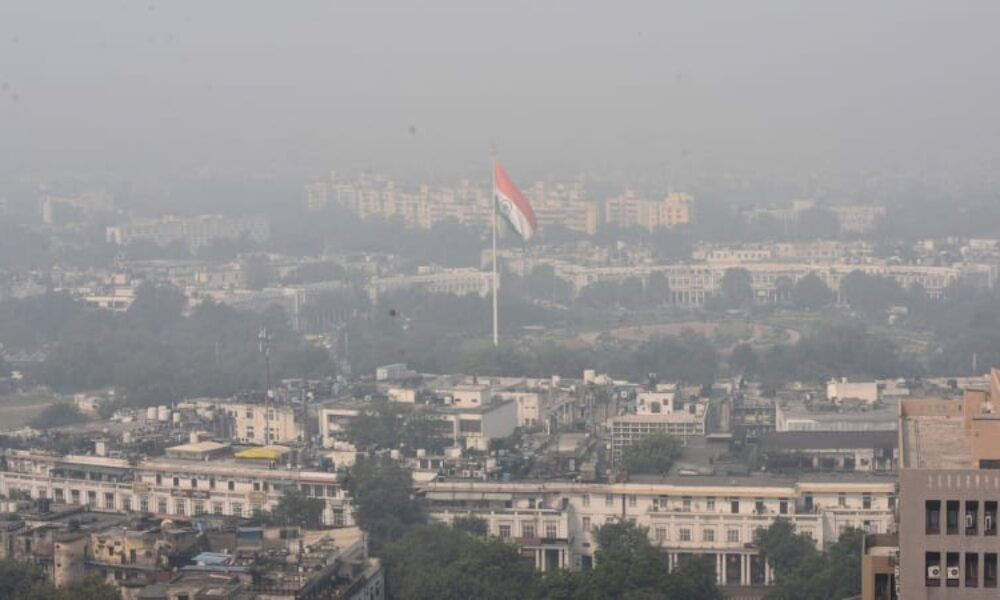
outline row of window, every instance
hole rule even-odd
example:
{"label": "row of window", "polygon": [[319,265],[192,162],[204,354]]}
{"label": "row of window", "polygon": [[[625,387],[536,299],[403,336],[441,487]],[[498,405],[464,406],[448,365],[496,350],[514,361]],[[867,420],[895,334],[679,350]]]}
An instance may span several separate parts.
{"label": "row of window", "polygon": [[[669,497],[661,496],[652,498],[652,504],[655,511],[661,507],[666,510]],[[741,501],[739,498],[729,498],[729,512],[733,514],[740,514]],[[767,512],[764,498],[754,498],[754,513],[763,514]],[[815,506],[812,494],[805,494],[803,498],[803,505],[805,512],[811,512]],[[873,505],[873,495],[865,492],[862,496],[862,509],[869,510]],[[788,514],[789,498],[779,498],[778,514]],[[681,500],[681,510],[687,512],[692,510],[692,497],[684,496]],[[716,510],[716,497],[705,497],[705,510],[711,512]],[[605,506],[615,506],[616,495],[608,493],[605,497]],[[841,492],[838,496],[838,507],[847,507],[847,495]],[[628,495],[627,500],[630,507],[636,507],[638,503],[638,495]],[[583,494],[582,499],[582,505],[588,508],[591,504],[591,498],[590,494]],[[888,502],[890,511],[895,508],[895,497],[890,496]]]}
{"label": "row of window", "polygon": [[[998,501],[988,501],[982,502],[982,511],[980,512],[980,503],[977,499],[964,501],[964,512],[961,500],[948,500],[944,502],[945,531],[946,535],[957,535],[961,532],[970,536],[979,535],[980,529],[983,535],[997,535],[997,521]],[[926,500],[925,505],[925,532],[929,535],[941,534],[942,500]]]}
{"label": "row of window", "polygon": [[[526,538],[533,538],[537,537],[535,523],[520,523],[521,531],[521,537]],[[545,537],[551,539],[558,538],[558,525],[553,522],[546,522],[544,526],[545,528]],[[498,535],[503,539],[508,539],[512,537],[512,524],[504,523],[498,525]]]}
{"label": "row of window", "polygon": [[[338,493],[338,486],[320,485],[300,484],[300,488],[303,493],[308,496],[321,497],[327,496],[332,497],[337,497]],[[253,491],[270,491],[272,485],[266,481],[253,481]],[[200,484],[203,480],[196,478],[190,478],[190,489],[198,489]],[[216,489],[216,477],[210,477],[207,481],[208,489],[212,490]],[[229,491],[235,491],[236,487],[236,481],[230,480],[226,482],[226,489]],[[172,487],[181,487],[181,478],[176,476],[172,478]],[[164,477],[160,474],[156,474],[155,481],[157,486],[162,486]]]}
{"label": "row of window", "polygon": [[939,587],[943,585],[950,587],[960,587],[975,588],[979,587],[996,588],[998,583],[998,553],[987,553],[981,554],[968,552],[964,553],[964,561],[961,554],[957,552],[948,552],[943,555],[939,552],[925,552],[925,584],[929,587]]}

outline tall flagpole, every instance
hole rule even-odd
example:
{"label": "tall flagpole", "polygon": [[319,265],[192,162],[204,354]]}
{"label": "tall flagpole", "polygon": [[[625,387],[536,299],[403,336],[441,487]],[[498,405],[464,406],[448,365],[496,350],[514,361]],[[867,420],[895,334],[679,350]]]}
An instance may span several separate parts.
{"label": "tall flagpole", "polygon": [[492,333],[493,345],[498,348],[499,342],[499,322],[498,299],[498,281],[497,258],[497,211],[496,206],[497,202],[496,193],[496,159],[494,158],[491,165],[491,176],[492,180],[491,191],[492,219],[491,230],[492,228],[492,322],[493,328]]}

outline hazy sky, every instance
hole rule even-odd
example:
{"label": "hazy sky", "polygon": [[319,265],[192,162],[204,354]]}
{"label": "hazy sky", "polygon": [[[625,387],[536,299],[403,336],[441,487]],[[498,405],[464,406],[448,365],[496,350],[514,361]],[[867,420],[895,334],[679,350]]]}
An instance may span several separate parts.
{"label": "hazy sky", "polygon": [[316,174],[335,167],[428,173],[472,173],[487,162],[493,144],[512,167],[535,174],[583,169],[731,169],[754,172],[978,167],[998,164],[1000,131],[1000,2],[922,1],[657,1],[431,0],[427,1],[3,0],[0,9],[0,166],[8,174],[97,170],[112,173],[237,173]]}

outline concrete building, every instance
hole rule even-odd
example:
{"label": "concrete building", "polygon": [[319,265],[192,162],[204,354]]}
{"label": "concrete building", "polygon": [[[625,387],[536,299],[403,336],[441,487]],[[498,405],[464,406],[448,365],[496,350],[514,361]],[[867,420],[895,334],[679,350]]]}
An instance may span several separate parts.
{"label": "concrete building", "polygon": [[422,268],[416,275],[398,275],[373,279],[368,286],[368,293],[374,303],[383,294],[401,290],[420,290],[432,293],[460,295],[476,294],[484,298],[492,291],[493,273],[470,268],[445,269],[441,268],[429,269]]}
{"label": "concrete building", "polygon": [[759,447],[769,471],[799,471],[895,473],[898,465],[897,435],[895,431],[794,431],[790,432],[768,432],[759,436]]}
{"label": "concrete building", "polygon": [[898,399],[888,399],[883,406],[869,408],[832,410],[818,410],[801,402],[778,403],[775,407],[775,430],[779,432],[831,431],[844,432],[885,431],[895,431],[898,427]]}
{"label": "concrete building", "polygon": [[605,223],[623,228],[638,227],[651,231],[663,228],[669,228],[690,223],[692,218],[692,197],[685,193],[671,192],[659,200],[649,199],[641,197],[631,190],[627,190],[622,195],[608,200],[605,204]]}
{"label": "concrete building", "polygon": [[323,521],[330,525],[344,526],[352,523],[349,498],[342,489],[337,474],[296,468],[278,468],[273,461],[247,460],[228,458],[208,461],[196,456],[192,459],[161,457],[147,459],[134,466],[122,459],[94,456],[58,455],[36,451],[5,449],[0,454],[0,496],[22,495],[34,499],[51,499],[54,503],[85,506],[94,511],[130,513],[151,513],[179,519],[205,514],[243,517],[274,508],[288,487],[324,501]]}
{"label": "concrete building", "polygon": [[596,543],[593,529],[617,518],[629,518],[648,528],[651,541],[665,550],[667,568],[672,569],[688,555],[709,555],[715,559],[717,582],[736,586],[765,585],[773,581],[773,573],[752,543],[755,530],[767,527],[779,516],[791,520],[798,531],[810,534],[820,548],[834,541],[845,527],[859,527],[873,533],[887,532],[892,526],[895,503],[895,481],[871,476],[837,477],[812,476],[795,479],[756,475],[748,477],[684,476],[637,478],[625,483],[593,484],[562,481],[494,483],[461,481],[433,482],[421,486],[432,519],[448,522],[459,516],[474,516],[485,519],[489,533],[519,545],[541,571],[560,568],[583,569],[593,568]]}
{"label": "concrete building", "polygon": [[269,223],[264,217],[226,217],[215,215],[202,215],[188,218],[174,217],[146,220],[136,220],[128,223],[106,228],[106,238],[108,242],[118,245],[125,245],[138,241],[145,241],[162,247],[177,242],[183,243],[192,252],[221,240],[235,240],[246,237],[258,242],[266,241],[269,236]]}
{"label": "concrete building", "polygon": [[840,379],[832,379],[827,384],[827,400],[833,403],[838,404],[845,401],[850,401],[861,402],[873,405],[881,399],[881,391],[878,382],[874,381],[853,382],[844,377]]}
{"label": "concrete building", "polygon": [[697,409],[693,412],[681,411],[657,414],[653,413],[623,415],[613,417],[607,422],[610,430],[611,460],[613,464],[619,464],[625,448],[641,438],[654,433],[664,433],[681,438],[703,436],[706,431],[706,408],[704,404],[696,404]]}
{"label": "concrete building", "polygon": [[224,416],[227,423],[226,432],[230,434],[234,440],[245,443],[265,445],[304,441],[306,434],[306,427],[300,410],[293,406],[272,404],[266,408],[264,404],[250,403],[227,403],[218,403],[217,408]]}
{"label": "concrete building", "polygon": [[992,369],[987,387],[967,389],[963,398],[955,400],[903,400],[900,411],[900,448],[901,452],[899,532],[900,598],[916,600],[942,598],[996,598],[998,593],[998,505],[1000,494],[1000,416],[996,409],[1000,398],[1000,370]]}

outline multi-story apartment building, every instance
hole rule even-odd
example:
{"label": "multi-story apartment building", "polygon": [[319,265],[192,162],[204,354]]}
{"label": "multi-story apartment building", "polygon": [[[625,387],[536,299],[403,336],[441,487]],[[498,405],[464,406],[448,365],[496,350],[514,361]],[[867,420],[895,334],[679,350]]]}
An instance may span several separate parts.
{"label": "multi-story apartment building", "polygon": [[238,442],[265,445],[303,441],[306,436],[306,429],[300,409],[285,405],[271,405],[266,407],[262,404],[244,403],[226,403],[215,404],[216,408],[224,413],[225,432]]}
{"label": "multi-story apartment building", "polygon": [[129,223],[106,228],[106,238],[108,242],[120,245],[126,245],[136,241],[144,241],[162,246],[181,241],[191,252],[220,240],[231,240],[246,237],[258,242],[265,241],[269,235],[269,223],[264,217],[226,217],[215,215],[202,215],[189,218],[171,217],[147,220],[136,220]]}
{"label": "multi-story apartment building", "polygon": [[59,504],[84,505],[95,511],[151,513],[179,518],[202,514],[248,516],[275,508],[286,489],[294,489],[324,501],[323,520],[330,525],[350,525],[352,521],[349,500],[336,474],[299,468],[280,468],[271,462],[225,458],[208,461],[198,457],[197,448],[192,448],[188,459],[168,457],[149,458],[133,466],[127,460],[100,456],[60,455],[38,451],[4,449],[0,455],[0,494],[8,497],[21,495],[36,499],[47,498]]}
{"label": "multi-story apartment building", "polygon": [[963,398],[954,400],[903,400],[900,412],[900,435],[901,467],[899,477],[900,500],[899,523],[899,597],[914,600],[944,598],[994,598],[998,596],[1000,543],[997,520],[1000,489],[1000,369],[992,369],[988,386],[967,389]]}
{"label": "multi-story apartment building", "polygon": [[672,192],[659,200],[640,197],[634,191],[628,190],[621,195],[606,202],[604,208],[605,224],[623,227],[640,227],[651,231],[663,228],[669,228],[690,223],[692,218],[692,197],[685,193]]}
{"label": "multi-story apartment building", "polygon": [[820,547],[835,541],[843,529],[854,526],[876,534],[891,530],[896,500],[894,479],[871,476],[805,476],[797,480],[761,475],[744,477],[680,476],[644,478],[623,483],[593,484],[562,481],[492,483],[464,481],[432,482],[421,487],[432,518],[447,522],[464,515],[485,519],[489,533],[518,544],[542,571],[559,568],[582,569],[593,567],[596,548],[594,529],[616,518],[632,519],[649,530],[651,541],[665,551],[665,565],[671,569],[688,555],[710,555],[715,561],[717,582],[729,585],[764,585],[772,581],[773,574],[753,542],[754,532],[771,524],[778,517],[789,519],[800,532],[809,533]]}
{"label": "multi-story apartment building", "polygon": [[654,433],[664,433],[681,438],[705,435],[706,413],[704,404],[697,404],[698,411],[693,413],[679,411],[675,412],[655,414],[634,414],[615,416],[608,420],[611,444],[611,459],[613,464],[619,464],[625,449],[634,442],[639,439]]}

